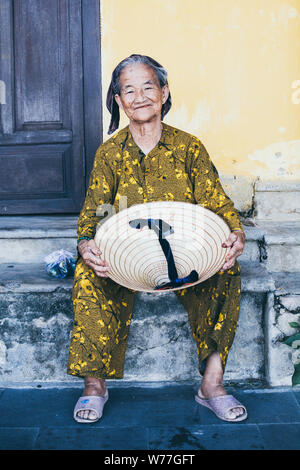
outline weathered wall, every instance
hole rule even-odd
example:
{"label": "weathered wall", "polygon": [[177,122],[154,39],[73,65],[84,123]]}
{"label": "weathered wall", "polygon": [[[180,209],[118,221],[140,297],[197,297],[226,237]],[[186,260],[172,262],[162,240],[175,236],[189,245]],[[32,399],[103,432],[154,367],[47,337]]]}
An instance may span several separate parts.
{"label": "weathered wall", "polygon": [[[300,0],[251,0],[227,0],[223,2],[216,0],[101,0],[102,52],[104,139],[108,139],[107,130],[110,116],[105,107],[105,99],[112,71],[118,62],[132,53],[140,53],[152,56],[168,69],[170,86],[174,105],[166,118],[166,122],[195,134],[203,141],[239,209],[247,211],[251,205],[252,183],[258,178],[264,181],[300,181],[299,157],[300,153]],[[127,124],[127,120],[122,118],[121,127]]]}
{"label": "weathered wall", "polygon": [[[71,280],[63,281],[61,287],[52,287],[50,283],[42,288],[37,279],[35,292],[26,292],[26,285],[19,284],[15,293],[9,283],[0,283],[0,376],[3,384],[39,382],[55,382],[68,381],[75,382],[74,378],[66,375],[69,341],[72,325]],[[124,380],[142,382],[194,380],[199,379],[196,345],[192,337],[186,312],[174,294],[162,294],[158,303],[156,294],[137,294],[126,355]],[[241,318],[234,344],[230,352],[226,369],[225,380],[249,380],[264,379],[264,348],[262,308],[264,304],[264,292],[243,292],[241,307]]]}

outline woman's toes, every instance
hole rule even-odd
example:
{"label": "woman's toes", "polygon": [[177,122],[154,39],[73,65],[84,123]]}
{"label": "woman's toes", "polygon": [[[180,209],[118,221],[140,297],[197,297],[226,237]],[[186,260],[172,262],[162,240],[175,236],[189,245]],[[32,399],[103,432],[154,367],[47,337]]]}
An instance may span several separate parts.
{"label": "woman's toes", "polygon": [[88,419],[93,420],[95,420],[97,418],[97,414],[93,411],[90,411],[88,415]]}
{"label": "woman's toes", "polygon": [[229,419],[235,419],[242,415],[244,412],[243,408],[239,407],[232,409],[226,413],[226,417]]}
{"label": "woman's toes", "polygon": [[89,410],[85,410],[84,419],[89,419],[89,417],[90,411]]}
{"label": "woman's toes", "polygon": [[97,414],[94,411],[90,410],[81,410],[83,411],[79,411],[77,414],[79,418],[89,420],[95,420],[97,418]]}
{"label": "woman's toes", "polygon": [[77,414],[80,419],[86,419],[86,417],[87,411],[83,410],[81,412],[80,410]]}
{"label": "woman's toes", "polygon": [[231,410],[226,413],[226,418],[229,419],[234,419],[236,418],[236,414],[235,414],[234,410]]}
{"label": "woman's toes", "polygon": [[232,410],[235,415],[236,418],[242,415],[244,412],[243,408],[239,407],[238,407],[236,408],[235,408]]}

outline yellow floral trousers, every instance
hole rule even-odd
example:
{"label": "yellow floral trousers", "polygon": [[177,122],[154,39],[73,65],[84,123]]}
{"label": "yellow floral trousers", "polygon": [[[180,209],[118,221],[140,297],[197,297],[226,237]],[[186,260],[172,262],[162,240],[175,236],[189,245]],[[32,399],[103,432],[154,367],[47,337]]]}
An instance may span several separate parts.
{"label": "yellow floral trousers", "polygon": [[[135,292],[117,284],[109,278],[100,278],[80,258],[76,265],[72,298],[74,313],[74,322],[71,340],[68,365],[68,374],[83,377],[92,377],[106,379],[119,379],[123,378],[126,349],[133,309]],[[237,261],[232,269],[225,271],[221,271],[206,281],[195,286],[175,291],[177,296],[184,306],[188,315],[192,336],[196,342],[199,362],[199,373],[201,364],[213,351],[219,351],[224,371],[229,350],[233,341],[238,322],[240,295],[240,267]]]}

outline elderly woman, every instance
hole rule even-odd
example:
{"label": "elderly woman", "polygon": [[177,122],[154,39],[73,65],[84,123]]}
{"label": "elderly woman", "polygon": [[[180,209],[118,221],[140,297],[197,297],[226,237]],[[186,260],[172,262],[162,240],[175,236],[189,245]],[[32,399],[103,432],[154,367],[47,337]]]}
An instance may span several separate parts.
{"label": "elderly woman", "polygon": [[85,388],[75,407],[74,418],[80,422],[89,423],[98,420],[102,415],[104,405],[108,398],[105,379],[122,379],[135,292],[117,284],[108,277],[109,266],[102,258],[94,240],[97,225],[101,218],[96,212],[98,207],[104,204],[112,204],[118,212],[120,197],[127,196],[127,207],[148,202],[172,200],[201,205],[222,217],[231,229],[231,234],[223,246],[230,248],[222,270],[204,282],[191,287],[175,291],[187,311],[193,337],[196,343],[199,362],[199,371],[203,378],[195,400],[208,407],[220,418],[229,421],[241,421],[247,417],[246,409],[232,395],[227,395],[223,385],[223,376],[229,350],[233,341],[238,322],[240,297],[240,267],[236,259],[243,251],[245,238],[238,212],[222,188],[217,172],[202,142],[197,137],[161,122],[171,107],[171,98],[165,69],[151,57],[134,54],[120,62],[113,72],[107,98],[107,105],[111,115],[109,134],[113,133],[119,126],[119,108],[124,111],[129,120],[129,124],[97,148],[86,197],[78,221],[78,256],[74,275],[73,294],[74,322],[69,353],[68,374],[85,378]]}

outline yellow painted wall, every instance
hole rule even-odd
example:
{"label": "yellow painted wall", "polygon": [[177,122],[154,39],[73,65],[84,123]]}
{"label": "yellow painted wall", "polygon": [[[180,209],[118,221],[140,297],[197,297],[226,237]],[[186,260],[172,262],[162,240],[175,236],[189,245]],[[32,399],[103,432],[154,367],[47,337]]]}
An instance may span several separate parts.
{"label": "yellow painted wall", "polygon": [[[119,61],[133,53],[150,55],[162,64],[169,72],[169,82],[174,105],[164,121],[198,136],[203,142],[219,171],[223,174],[266,180],[300,180],[300,0],[101,0],[101,13],[104,140],[108,138],[107,132],[110,116],[105,106],[105,99],[112,71]],[[120,128],[127,124],[126,117],[121,119]]]}

